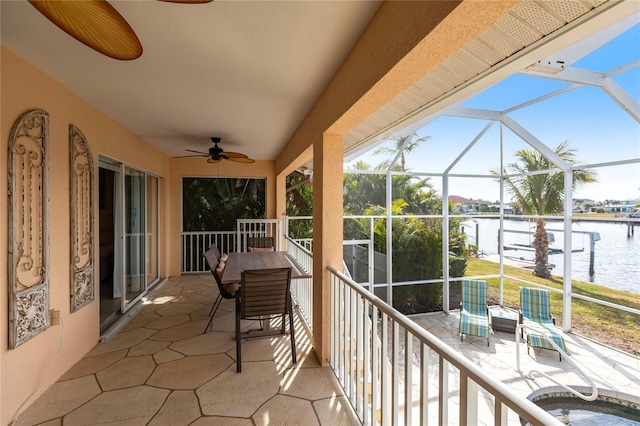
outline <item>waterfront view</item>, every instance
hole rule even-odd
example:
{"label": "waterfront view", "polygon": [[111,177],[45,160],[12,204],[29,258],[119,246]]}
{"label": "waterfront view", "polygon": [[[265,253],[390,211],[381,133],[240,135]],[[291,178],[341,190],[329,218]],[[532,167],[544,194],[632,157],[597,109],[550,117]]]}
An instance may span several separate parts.
{"label": "waterfront view", "polygon": [[[628,222],[609,222],[581,220],[573,222],[572,231],[572,279],[599,284],[640,294],[640,224],[636,223],[633,235],[628,236]],[[525,265],[533,265],[534,253],[526,249],[530,244],[531,236],[523,232],[534,231],[535,223],[531,221],[504,220],[504,244],[511,247],[522,245],[522,250],[504,250],[505,259],[518,261]],[[495,219],[477,219],[479,238],[478,244],[479,252],[487,256],[499,254],[498,236],[499,220]],[[553,236],[554,241],[550,243],[550,248],[554,249],[554,254],[549,254],[549,263],[553,265],[552,274],[563,276],[564,257],[561,252],[564,246],[563,225],[561,221],[549,221],[546,228]],[[590,233],[597,232],[601,240],[594,242],[594,251],[593,274],[590,274],[590,235]],[[473,244],[476,238],[475,223],[469,220],[465,222],[465,232],[469,237],[469,242]]]}

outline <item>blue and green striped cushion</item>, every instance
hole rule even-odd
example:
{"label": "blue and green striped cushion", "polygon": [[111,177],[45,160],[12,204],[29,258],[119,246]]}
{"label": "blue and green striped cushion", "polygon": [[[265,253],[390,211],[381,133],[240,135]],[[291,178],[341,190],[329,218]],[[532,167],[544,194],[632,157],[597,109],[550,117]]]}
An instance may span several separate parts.
{"label": "blue and green striped cushion", "polygon": [[520,302],[522,315],[524,319],[539,323],[552,323],[550,309],[549,296],[547,290],[541,289],[522,287],[520,293]]}
{"label": "blue and green striped cushion", "polygon": [[[566,351],[566,348],[563,337],[557,332],[557,328],[553,324],[550,309],[548,290],[523,287],[520,290],[520,301],[523,324],[535,327],[542,327],[545,331],[558,346]],[[554,349],[552,345],[540,334],[530,329],[525,329],[527,336],[527,342],[529,346],[542,347],[540,348]]]}
{"label": "blue and green striped cushion", "polygon": [[459,333],[472,335],[489,339],[490,335],[489,319],[487,311],[486,281],[468,280],[463,280],[462,287],[462,296],[461,294],[462,304],[460,314]]}
{"label": "blue and green striped cushion", "polygon": [[[566,346],[563,337],[557,332],[557,328],[551,324],[536,323],[528,320],[523,320],[523,324],[535,327],[541,327],[546,333],[562,350],[566,352]],[[527,337],[527,344],[530,346],[556,350],[555,349],[547,340],[547,339],[529,328],[526,329]]]}

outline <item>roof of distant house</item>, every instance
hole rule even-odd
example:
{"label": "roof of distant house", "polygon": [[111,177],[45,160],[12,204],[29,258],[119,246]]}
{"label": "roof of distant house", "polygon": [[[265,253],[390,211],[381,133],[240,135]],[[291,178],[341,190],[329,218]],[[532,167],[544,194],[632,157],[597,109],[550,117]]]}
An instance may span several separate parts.
{"label": "roof of distant house", "polygon": [[483,200],[478,199],[476,200],[472,199],[468,199],[460,196],[454,195],[450,196],[449,197],[449,202],[450,202],[458,204],[480,204],[484,203]]}

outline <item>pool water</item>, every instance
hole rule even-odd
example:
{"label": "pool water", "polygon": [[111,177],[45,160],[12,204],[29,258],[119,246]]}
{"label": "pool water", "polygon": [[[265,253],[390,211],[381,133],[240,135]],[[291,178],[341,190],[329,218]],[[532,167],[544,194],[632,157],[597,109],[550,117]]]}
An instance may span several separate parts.
{"label": "pool water", "polygon": [[532,401],[566,425],[579,426],[613,425],[626,426],[640,426],[640,410],[636,405],[621,403],[621,400],[612,401],[607,398],[589,402],[573,397],[548,397]]}
{"label": "pool water", "polygon": [[576,409],[563,409],[546,410],[550,414],[566,425],[583,426],[611,425],[624,426],[640,426],[640,421],[618,416],[619,415],[590,411],[592,410]]}

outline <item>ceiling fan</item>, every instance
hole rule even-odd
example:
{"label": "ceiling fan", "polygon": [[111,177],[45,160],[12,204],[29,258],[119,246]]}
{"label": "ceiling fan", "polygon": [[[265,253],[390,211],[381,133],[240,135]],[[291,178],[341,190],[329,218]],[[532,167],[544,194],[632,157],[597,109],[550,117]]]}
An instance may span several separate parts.
{"label": "ceiling fan", "polygon": [[250,164],[256,161],[241,153],[232,152],[228,152],[219,147],[218,144],[222,139],[218,137],[212,137],[211,140],[215,145],[209,149],[208,152],[197,151],[188,149],[185,151],[196,153],[196,155],[189,155],[183,157],[207,157],[207,163],[217,163],[223,160],[228,160],[240,163],[245,163]]}
{"label": "ceiling fan", "polygon": [[[32,5],[48,19],[68,34],[89,47],[111,58],[123,60],[134,60],[142,55],[142,46],[136,34],[123,17],[105,0],[28,0]],[[213,0],[159,0],[167,2],[191,4],[207,3]]]}

